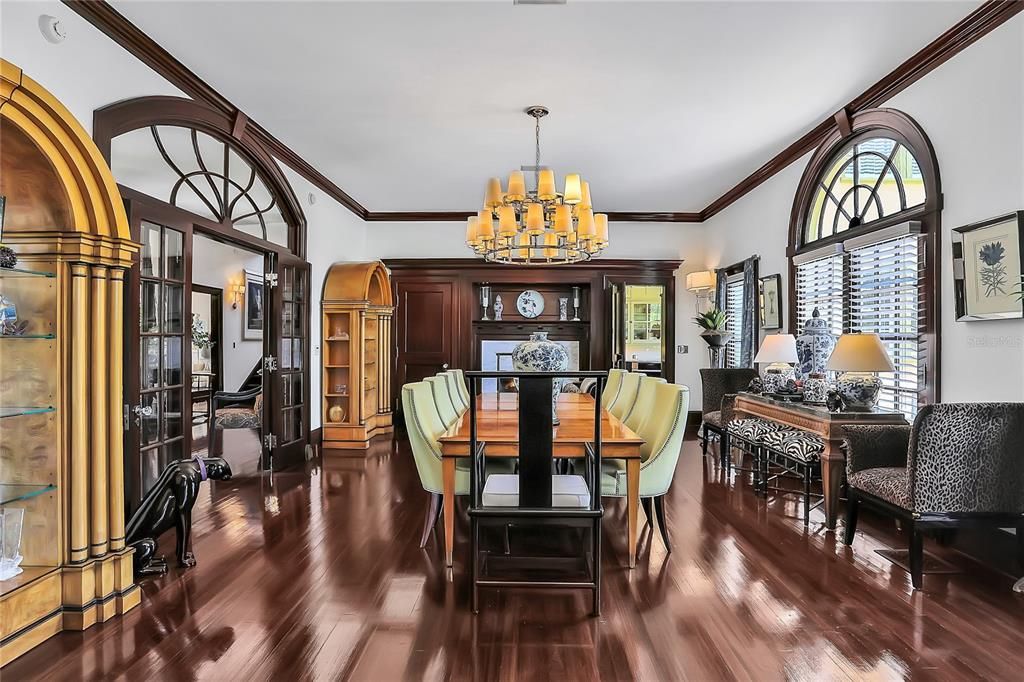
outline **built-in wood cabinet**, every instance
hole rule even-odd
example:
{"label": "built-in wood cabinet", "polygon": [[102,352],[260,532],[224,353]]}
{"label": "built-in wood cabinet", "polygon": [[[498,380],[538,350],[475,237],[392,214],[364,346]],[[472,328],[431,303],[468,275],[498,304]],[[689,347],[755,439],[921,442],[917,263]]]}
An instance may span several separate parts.
{"label": "built-in wood cabinet", "polygon": [[328,449],[367,449],[372,436],[392,431],[391,388],[391,359],[393,304],[388,271],[379,261],[365,263],[337,263],[329,269],[324,285],[322,304],[322,373],[323,413],[322,418],[323,448]]}

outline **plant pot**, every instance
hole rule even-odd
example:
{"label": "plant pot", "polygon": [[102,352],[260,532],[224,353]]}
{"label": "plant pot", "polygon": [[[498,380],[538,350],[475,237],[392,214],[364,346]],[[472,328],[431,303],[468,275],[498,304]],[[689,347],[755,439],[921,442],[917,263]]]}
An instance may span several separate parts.
{"label": "plant pot", "polygon": [[733,336],[732,332],[721,330],[705,330],[700,334],[711,348],[720,348],[725,346]]}

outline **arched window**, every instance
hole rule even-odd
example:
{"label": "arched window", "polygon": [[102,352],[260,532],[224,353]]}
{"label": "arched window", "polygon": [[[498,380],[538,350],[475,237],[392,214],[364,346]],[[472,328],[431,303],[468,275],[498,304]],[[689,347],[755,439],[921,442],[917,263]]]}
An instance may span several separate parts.
{"label": "arched window", "polygon": [[933,150],[921,128],[905,113],[881,108],[853,116],[847,136],[835,130],[815,152],[801,180],[794,203],[790,226],[791,284],[791,326],[796,334],[816,310],[827,320],[833,333],[874,332],[883,340],[897,371],[882,376],[884,387],[879,407],[903,412],[912,419],[921,404],[938,400],[938,269],[939,216],[941,208],[938,169]]}

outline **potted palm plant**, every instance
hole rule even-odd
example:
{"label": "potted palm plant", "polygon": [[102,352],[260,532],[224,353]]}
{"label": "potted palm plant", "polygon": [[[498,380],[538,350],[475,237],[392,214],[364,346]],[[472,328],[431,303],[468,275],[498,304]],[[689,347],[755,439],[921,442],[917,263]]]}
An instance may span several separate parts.
{"label": "potted palm plant", "polygon": [[734,334],[725,329],[731,316],[716,307],[710,309],[694,318],[694,322],[703,329],[701,335],[710,347],[717,348],[725,346]]}

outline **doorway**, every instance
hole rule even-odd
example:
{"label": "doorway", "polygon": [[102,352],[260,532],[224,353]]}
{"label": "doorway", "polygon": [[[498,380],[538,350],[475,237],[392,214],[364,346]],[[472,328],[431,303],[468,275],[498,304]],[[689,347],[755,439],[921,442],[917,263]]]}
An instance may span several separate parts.
{"label": "doorway", "polygon": [[201,454],[209,450],[209,416],[210,400],[215,392],[223,391],[223,358],[224,348],[222,324],[223,316],[223,289],[200,284],[192,281],[191,361],[192,369],[191,392],[192,419],[191,423],[192,435],[191,455]]}
{"label": "doorway", "polygon": [[674,337],[674,288],[671,282],[656,282],[639,278],[607,282],[607,301],[610,318],[608,326],[609,332],[610,366],[673,380],[674,375],[674,355],[671,351]]}

